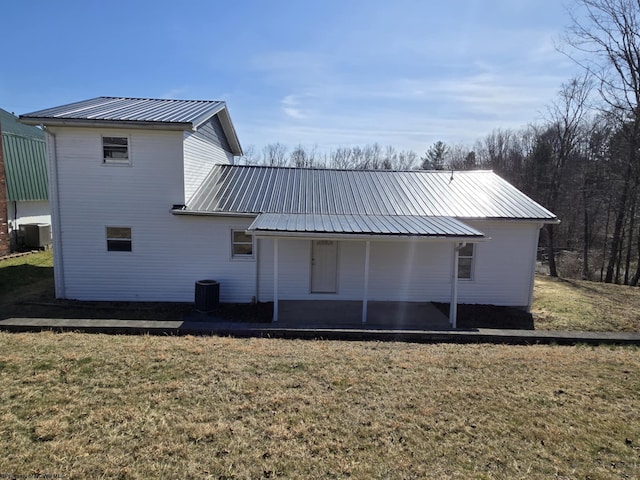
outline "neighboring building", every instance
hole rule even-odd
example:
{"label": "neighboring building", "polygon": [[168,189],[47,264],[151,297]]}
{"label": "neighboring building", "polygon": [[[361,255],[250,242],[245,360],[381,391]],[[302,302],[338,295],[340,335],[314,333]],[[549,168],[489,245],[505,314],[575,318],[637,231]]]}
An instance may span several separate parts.
{"label": "neighboring building", "polygon": [[[5,243],[0,246],[0,250],[14,250],[25,240],[20,237],[20,226],[27,224],[43,224],[50,225],[51,221],[50,208],[48,198],[47,173],[44,132],[39,128],[18,123],[16,117],[7,111],[0,109],[0,129],[2,136],[3,169],[0,165],[0,179],[4,179],[5,185],[5,194],[1,195],[6,202],[5,206],[0,204],[0,216],[4,215],[9,244]],[[42,239],[45,244],[51,244],[50,233],[47,239]],[[2,237],[0,233],[0,244],[2,244]]]}
{"label": "neighboring building", "polygon": [[[210,278],[219,281],[222,302],[274,301],[274,320],[283,301],[354,303],[363,307],[357,314],[365,321],[372,302],[393,302],[401,310],[409,303],[440,302],[506,305],[528,309],[531,305],[538,232],[543,223],[557,223],[556,217],[492,172],[361,171],[235,166],[232,161],[243,152],[223,102],[139,99],[102,97],[20,116],[23,123],[44,125],[47,135],[53,215],[55,280],[57,297],[87,300],[193,301],[195,281]],[[455,307],[450,318],[455,326]]]}

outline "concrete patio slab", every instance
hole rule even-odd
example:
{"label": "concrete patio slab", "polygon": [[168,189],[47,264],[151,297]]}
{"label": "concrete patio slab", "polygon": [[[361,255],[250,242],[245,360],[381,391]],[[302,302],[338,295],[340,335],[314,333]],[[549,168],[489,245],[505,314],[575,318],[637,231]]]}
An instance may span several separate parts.
{"label": "concrete patio slab", "polygon": [[[295,327],[299,328],[318,327],[331,327],[358,328],[362,326],[362,301],[328,301],[324,300],[310,301],[299,301],[285,300],[279,302],[279,316],[278,325],[282,327]],[[367,311],[366,327],[374,326],[390,329],[429,330],[436,329],[448,329],[450,326],[448,318],[444,315],[430,302],[411,302],[369,301]]]}
{"label": "concrete patio slab", "polygon": [[291,328],[275,323],[253,323],[229,322],[203,315],[200,321],[153,321],[141,320],[91,319],[12,318],[0,320],[0,330],[13,332],[36,331],[74,331],[94,333],[124,334],[185,335],[210,335],[244,337],[255,337],[365,341],[396,341],[422,343],[484,343],[507,344],[557,344],[561,345],[592,344],[640,345],[640,333],[614,332],[578,332],[490,329],[458,330],[420,330],[384,328],[374,325],[362,325],[358,328],[327,327],[323,328]]}

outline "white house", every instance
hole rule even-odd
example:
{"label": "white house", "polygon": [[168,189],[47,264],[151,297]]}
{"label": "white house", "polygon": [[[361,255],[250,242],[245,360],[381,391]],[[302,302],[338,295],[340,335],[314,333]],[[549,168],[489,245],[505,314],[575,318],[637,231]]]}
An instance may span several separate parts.
{"label": "white house", "polygon": [[242,150],[224,102],[102,97],[22,115],[22,123],[43,125],[46,131],[53,223],[56,296],[63,299],[193,302],[195,281],[210,278],[219,281],[222,302],[274,302],[274,321],[285,301],[357,303],[362,320],[366,322],[372,302],[422,303],[436,301],[452,304],[450,319],[455,327],[455,303],[478,303],[531,308],[538,230],[545,223],[558,221],[552,214],[492,172],[366,171],[240,166],[232,164]]}

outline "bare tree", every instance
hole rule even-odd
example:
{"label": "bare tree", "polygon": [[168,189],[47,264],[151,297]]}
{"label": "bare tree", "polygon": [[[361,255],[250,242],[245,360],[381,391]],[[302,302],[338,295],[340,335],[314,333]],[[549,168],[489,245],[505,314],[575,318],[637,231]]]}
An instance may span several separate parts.
{"label": "bare tree", "polygon": [[386,170],[410,170],[414,168],[418,158],[417,154],[410,150],[397,151],[393,146],[389,145],[383,148],[379,144],[375,143],[362,146],[346,147],[340,147],[328,153],[328,166],[332,168],[345,169],[363,169]]}
{"label": "bare tree", "polygon": [[448,162],[449,167],[454,170],[473,170],[476,166],[475,152],[465,145],[457,144],[449,147]]}
{"label": "bare tree", "polygon": [[289,165],[294,167],[301,168],[306,168],[317,167],[319,162],[318,157],[317,151],[317,147],[315,146],[310,149],[306,148],[300,144],[294,148],[289,156]]}
{"label": "bare tree", "polygon": [[267,144],[263,149],[263,155],[262,164],[269,166],[286,166],[287,162],[286,154],[288,150],[286,146],[277,142],[278,143]]}
{"label": "bare tree", "polygon": [[361,159],[360,163],[356,165],[356,169],[371,169],[378,170],[383,168],[383,162],[382,147],[377,143],[365,145],[361,150]]}
{"label": "bare tree", "polygon": [[[558,208],[558,199],[562,189],[566,187],[568,182],[567,173],[568,166],[572,159],[576,156],[581,140],[580,136],[584,134],[585,118],[590,106],[588,102],[591,85],[589,77],[586,73],[583,77],[572,79],[568,84],[563,84],[558,95],[558,100],[552,103],[548,108],[549,129],[545,132],[546,138],[550,145],[549,158],[542,160],[544,170],[535,177],[539,179],[544,177],[545,181],[541,188],[544,192],[543,196],[545,205],[553,211]],[[546,246],[549,263],[550,276],[558,277],[555,258],[554,243],[555,226],[551,224],[546,224],[544,230],[546,237]]]}
{"label": "bare tree", "polygon": [[621,252],[624,227],[630,199],[633,190],[637,190],[633,180],[639,178],[634,172],[637,163],[640,140],[640,44],[640,2],[636,0],[577,0],[579,8],[572,15],[572,23],[568,31],[565,52],[588,71],[597,80],[599,93],[607,114],[615,119],[620,132],[625,136],[627,145],[626,160],[624,168],[624,181],[617,200],[614,227],[605,280],[608,284],[613,281],[614,269]]}
{"label": "bare tree", "polygon": [[518,131],[499,129],[494,130],[475,146],[476,162],[484,168],[488,168],[493,170],[531,195],[531,190],[526,187],[532,183],[526,176],[525,165],[526,156],[534,149],[535,130],[530,127]]}
{"label": "bare tree", "polygon": [[403,150],[398,152],[392,167],[395,170],[405,170],[403,171],[412,170],[415,168],[418,161],[418,157],[417,153],[411,150]]}
{"label": "bare tree", "polygon": [[342,169],[348,169],[353,168],[354,163],[353,160],[353,150],[349,147],[340,147],[335,150],[330,151],[329,156],[329,165],[331,168]]}
{"label": "bare tree", "polygon": [[261,162],[258,156],[254,145],[250,145],[243,149],[243,154],[240,158],[238,162],[241,165],[257,165]]}
{"label": "bare tree", "polygon": [[398,162],[398,153],[394,147],[390,145],[387,145],[384,150],[382,161],[382,168],[386,170],[390,170],[395,169],[395,166]]}

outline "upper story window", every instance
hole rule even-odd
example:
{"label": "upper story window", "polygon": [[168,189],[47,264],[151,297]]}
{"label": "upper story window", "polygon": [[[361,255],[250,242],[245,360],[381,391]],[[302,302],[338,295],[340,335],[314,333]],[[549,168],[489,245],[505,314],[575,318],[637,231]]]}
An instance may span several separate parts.
{"label": "upper story window", "polygon": [[107,251],[117,251],[132,252],[132,233],[130,227],[122,227],[106,226]]}
{"label": "upper story window", "polygon": [[241,230],[232,230],[232,258],[253,258],[253,236],[246,234],[246,232]]}
{"label": "upper story window", "polygon": [[103,152],[103,162],[106,164],[130,164],[129,139],[128,137],[116,136],[102,136]]}
{"label": "upper story window", "polygon": [[471,280],[473,276],[473,266],[474,248],[474,244],[468,243],[458,251],[458,279],[462,279]]}

